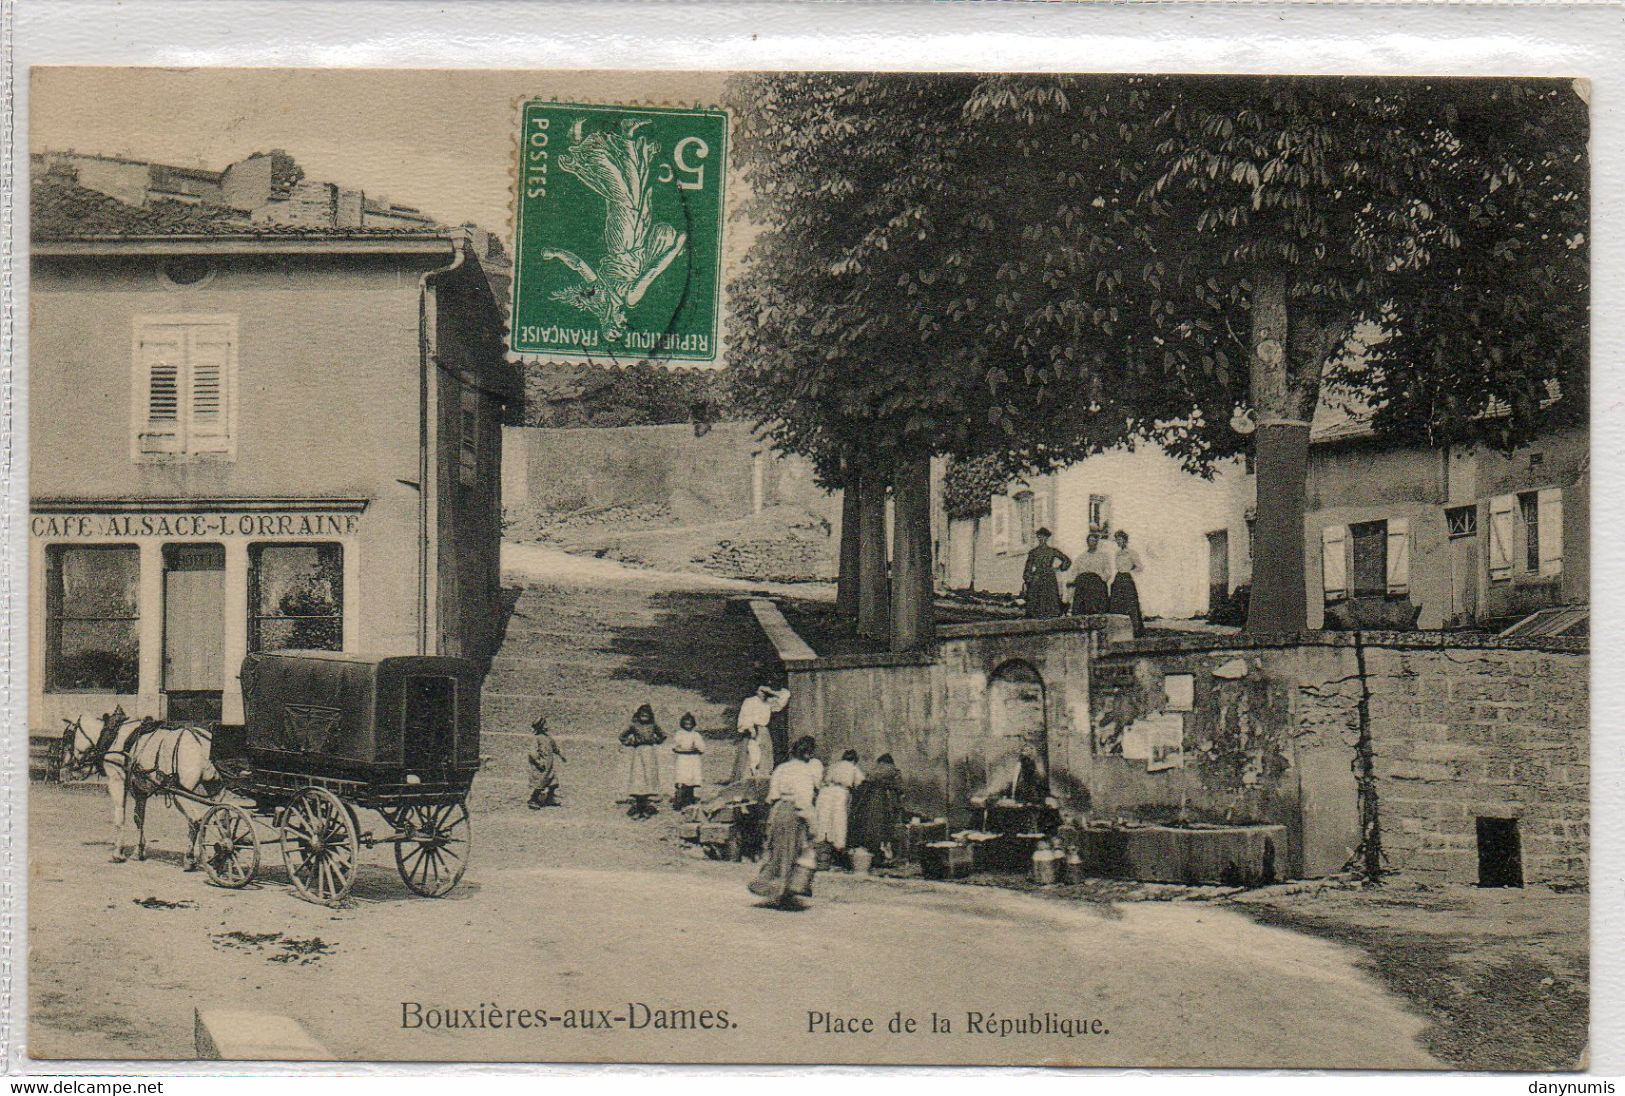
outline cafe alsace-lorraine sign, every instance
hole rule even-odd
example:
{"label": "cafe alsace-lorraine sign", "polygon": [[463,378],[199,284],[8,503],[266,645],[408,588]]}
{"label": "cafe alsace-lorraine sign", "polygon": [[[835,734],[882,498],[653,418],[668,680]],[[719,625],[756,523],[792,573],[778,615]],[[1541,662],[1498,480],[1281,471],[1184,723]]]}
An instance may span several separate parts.
{"label": "cafe alsace-lorraine sign", "polygon": [[30,519],[30,531],[34,537],[75,539],[110,538],[312,538],[352,536],[359,531],[360,513],[346,511],[219,511],[131,512],[84,512],[34,513]]}
{"label": "cafe alsace-lorraine sign", "polygon": [[514,298],[511,348],[515,353],[572,359],[716,361],[717,356],[727,131],[727,115],[718,110],[568,104],[535,100],[522,107],[516,215]]}

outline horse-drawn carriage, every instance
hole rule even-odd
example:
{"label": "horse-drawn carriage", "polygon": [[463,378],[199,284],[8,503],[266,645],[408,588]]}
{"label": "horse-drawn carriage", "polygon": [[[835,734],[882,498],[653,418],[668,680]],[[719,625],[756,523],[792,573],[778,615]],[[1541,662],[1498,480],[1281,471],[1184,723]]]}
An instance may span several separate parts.
{"label": "horse-drawn carriage", "polygon": [[[219,776],[219,791],[180,775],[178,765],[142,764],[141,731],[98,744],[109,778],[120,777],[117,794],[160,795],[207,808],[193,828],[192,856],[216,885],[238,889],[255,880],[261,861],[260,829],[266,820],[275,832],[291,884],[303,898],[333,906],[345,901],[355,881],[361,847],[391,844],[399,874],[409,890],[426,897],[442,897],[454,888],[468,866],[471,827],[466,802],[479,763],[480,670],[465,659],[428,656],[371,656],[322,651],[283,651],[248,655],[240,671],[245,719],[238,742],[235,728],[217,728],[209,760]],[[373,811],[385,823],[382,834],[362,827],[360,811]],[[201,736],[197,728],[181,728],[179,733]]]}

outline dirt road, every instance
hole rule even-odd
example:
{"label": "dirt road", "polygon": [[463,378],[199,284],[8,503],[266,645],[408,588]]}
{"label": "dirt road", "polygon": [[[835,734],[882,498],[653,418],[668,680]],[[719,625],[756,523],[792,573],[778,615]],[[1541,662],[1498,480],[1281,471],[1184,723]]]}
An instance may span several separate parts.
{"label": "dirt road", "polygon": [[[620,761],[613,740],[635,703],[650,699],[664,722],[695,709],[705,725],[724,720],[765,654],[749,618],[727,612],[726,585],[529,556],[511,578],[524,587],[486,694],[488,770],[476,781],[474,863],[463,886],[445,901],[411,899],[379,850],[367,855],[352,907],[335,912],[298,901],[287,887],[274,844],[267,847],[263,884],[238,893],[216,889],[178,867],[182,831],[175,815],[154,810],[152,860],[110,866],[106,797],[87,788],[30,788],[30,1052],[37,1056],[189,1057],[193,1008],[244,1008],[293,1015],[339,1058],[1037,1063],[1190,1066],[1437,1067],[1416,1041],[1422,1022],[1357,968],[1354,951],[1201,903],[1066,904],[998,890],[825,874],[803,911],[760,909],[744,888],[753,868],[690,858],[673,841],[670,814],[635,824],[615,806]],[[538,705],[550,713],[568,755],[564,808],[535,813],[523,807],[522,728]],[[889,1032],[894,1015],[915,1021],[915,1031]]]}

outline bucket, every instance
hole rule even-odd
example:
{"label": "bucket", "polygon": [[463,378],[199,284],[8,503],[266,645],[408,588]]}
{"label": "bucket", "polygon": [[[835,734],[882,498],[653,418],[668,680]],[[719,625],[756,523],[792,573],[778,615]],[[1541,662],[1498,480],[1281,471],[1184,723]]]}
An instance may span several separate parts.
{"label": "bucket", "polygon": [[873,856],[866,848],[859,847],[850,851],[849,856],[853,872],[860,875],[868,874],[872,868]]}
{"label": "bucket", "polygon": [[786,893],[794,895],[810,896],[812,880],[817,866],[816,855],[810,847],[803,851],[790,870],[786,883]]}

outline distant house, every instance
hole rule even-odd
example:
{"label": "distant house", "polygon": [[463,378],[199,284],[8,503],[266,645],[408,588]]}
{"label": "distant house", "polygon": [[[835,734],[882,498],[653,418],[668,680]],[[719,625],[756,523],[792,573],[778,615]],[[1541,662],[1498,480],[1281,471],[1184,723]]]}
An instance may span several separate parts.
{"label": "distant house", "polygon": [[[464,230],[432,227],[294,225],[148,193],[129,205],[61,170],[41,172],[33,188],[29,360],[30,727],[60,733],[62,717],[102,714],[118,703],[134,716],[239,722],[243,712],[236,672],[247,652],[292,647],[490,657],[499,625],[501,422],[520,390],[504,354],[502,302],[484,269],[486,250]],[[165,181],[171,194],[191,177]]]}
{"label": "distant house", "polygon": [[989,512],[978,518],[949,520],[943,551],[944,581],[949,588],[1013,594],[1021,590],[1023,564],[1039,527],[1051,528],[1055,547],[1072,556],[1085,551],[1088,533],[1127,531],[1146,568],[1136,581],[1146,615],[1182,619],[1207,614],[1228,597],[1236,575],[1250,572],[1243,500],[1245,471],[1241,460],[1222,463],[1208,480],[1185,471],[1177,461],[1153,447],[1095,455],[1051,474],[1015,482],[991,499]]}
{"label": "distant house", "polygon": [[1425,629],[1484,626],[1509,622],[1541,608],[1589,602],[1589,438],[1582,427],[1550,433],[1508,455],[1484,448],[1407,446],[1379,440],[1359,422],[1328,423],[1319,415],[1311,444],[1305,533],[1309,627],[1417,627]]}

